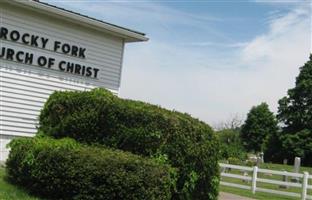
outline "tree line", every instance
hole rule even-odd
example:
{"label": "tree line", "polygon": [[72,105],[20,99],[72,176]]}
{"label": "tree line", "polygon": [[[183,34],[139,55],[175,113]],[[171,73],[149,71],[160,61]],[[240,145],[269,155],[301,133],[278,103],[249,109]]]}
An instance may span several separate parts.
{"label": "tree line", "polygon": [[312,54],[311,54],[308,61],[300,69],[300,73],[296,78],[295,87],[288,90],[287,95],[281,98],[278,102],[278,111],[276,115],[272,112],[271,112],[267,103],[262,103],[251,108],[243,125],[239,127],[231,128],[220,131],[221,144],[227,149],[223,150],[223,158],[232,156],[242,158],[241,148],[238,146],[243,146],[247,152],[264,152],[265,160],[267,162],[282,163],[286,158],[289,163],[293,162],[295,156],[301,157],[303,165],[312,166]]}

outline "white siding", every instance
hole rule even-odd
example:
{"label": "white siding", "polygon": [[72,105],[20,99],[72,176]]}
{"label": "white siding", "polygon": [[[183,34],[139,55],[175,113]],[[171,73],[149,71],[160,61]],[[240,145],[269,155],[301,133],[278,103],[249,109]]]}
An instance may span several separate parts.
{"label": "white siding", "polygon": [[[53,57],[57,61],[64,60],[100,69],[97,79],[90,78],[41,67],[27,65],[15,62],[0,59],[0,161],[6,159],[8,151],[4,146],[15,136],[32,136],[36,133],[37,119],[40,111],[46,100],[53,91],[60,90],[88,90],[97,87],[104,87],[118,94],[120,84],[122,59],[124,47],[124,43],[123,39],[94,30],[88,29],[81,26],[64,21],[58,19],[8,5],[0,2],[0,27],[5,27],[11,30],[16,30],[22,33],[27,33],[49,38],[49,42],[46,49],[28,46],[24,44],[0,39],[0,48],[5,47],[32,53],[42,56]],[[62,54],[53,51],[53,42],[57,40],[61,42],[86,48],[86,58],[83,59]]]}
{"label": "white siding", "polygon": [[6,150],[6,146],[14,137],[15,136],[4,135],[0,135],[0,165],[2,160],[3,161],[6,160],[7,156],[8,158],[8,153],[9,153],[7,149]]}

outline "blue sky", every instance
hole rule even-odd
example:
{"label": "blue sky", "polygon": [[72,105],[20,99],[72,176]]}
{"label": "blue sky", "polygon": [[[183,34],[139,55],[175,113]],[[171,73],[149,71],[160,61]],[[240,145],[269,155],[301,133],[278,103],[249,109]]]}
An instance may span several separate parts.
{"label": "blue sky", "polygon": [[235,116],[244,118],[250,107],[267,101],[272,111],[276,112],[278,99],[286,95],[287,89],[294,86],[295,77],[299,74],[299,69],[307,60],[311,51],[311,1],[167,1],[70,1],[61,1],[43,0],[46,2],[78,12],[112,23],[143,32],[150,38],[149,42],[128,44],[126,48],[124,61],[120,97],[136,99],[160,105],[167,108],[186,112],[214,126]]}

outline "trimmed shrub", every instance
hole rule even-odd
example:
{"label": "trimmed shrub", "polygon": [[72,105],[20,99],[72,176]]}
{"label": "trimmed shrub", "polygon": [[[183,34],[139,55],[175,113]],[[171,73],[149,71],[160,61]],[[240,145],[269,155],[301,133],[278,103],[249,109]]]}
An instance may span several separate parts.
{"label": "trimmed shrub", "polygon": [[57,138],[70,137],[87,144],[99,144],[131,152],[140,155],[152,157],[165,162],[178,169],[178,174],[177,189],[173,195],[173,199],[199,199],[212,200],[217,199],[219,180],[219,169],[218,164],[219,144],[217,139],[211,128],[205,123],[193,118],[189,115],[174,111],[170,111],[157,106],[137,101],[120,99],[107,90],[101,89],[93,89],[95,90],[84,92],[56,92],[50,96],[43,109],[40,116],[40,125],[39,129],[48,135]]}
{"label": "trimmed shrub", "polygon": [[10,144],[11,150],[7,163],[7,179],[11,182],[21,186],[34,194],[50,199],[55,199],[114,200],[118,199],[137,200],[163,200],[171,198],[171,191],[175,183],[175,170],[169,166],[158,163],[153,160],[134,155],[130,153],[102,148],[84,146],[71,139],[64,139],[58,140],[47,138],[22,138],[13,140]]}

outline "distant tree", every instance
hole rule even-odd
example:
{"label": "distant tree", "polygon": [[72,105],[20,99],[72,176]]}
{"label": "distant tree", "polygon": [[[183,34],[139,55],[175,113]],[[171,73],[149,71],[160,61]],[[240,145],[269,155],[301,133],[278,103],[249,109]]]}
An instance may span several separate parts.
{"label": "distant tree", "polygon": [[241,141],[240,134],[239,130],[229,129],[224,129],[220,131],[218,131],[216,132],[219,140],[220,142],[220,159],[236,158],[240,160],[245,160],[247,157],[247,153],[243,146]]}
{"label": "distant tree", "polygon": [[273,113],[269,110],[269,106],[265,103],[260,104],[260,105],[252,107],[247,116],[247,118],[245,122],[242,127],[241,133],[241,137],[243,142],[243,144],[247,150],[252,151],[258,152],[266,150],[265,149],[265,145],[270,137],[270,136],[275,134],[278,129],[277,125],[277,121]]}
{"label": "distant tree", "polygon": [[282,142],[283,152],[284,156],[289,159],[293,160],[294,156],[300,156],[305,164],[312,165],[312,97],[312,53],[308,62],[306,62],[304,66],[300,68],[300,73],[296,79],[296,83],[294,88],[288,90],[288,95],[279,100],[278,116],[278,120],[283,124],[283,130],[279,137],[280,141]]}
{"label": "distant tree", "polygon": [[[279,131],[272,133],[265,142],[264,147],[265,145],[264,154],[264,158],[265,162],[282,163],[284,158],[286,158],[283,151],[283,146],[281,138],[281,132],[279,129]],[[291,161],[290,159],[289,161]]]}
{"label": "distant tree", "polygon": [[230,118],[226,120],[221,122],[214,126],[215,129],[219,131],[224,130],[237,130],[241,129],[241,127],[243,123],[244,122],[242,117],[240,115],[236,114],[235,115],[231,115],[231,117]]}

